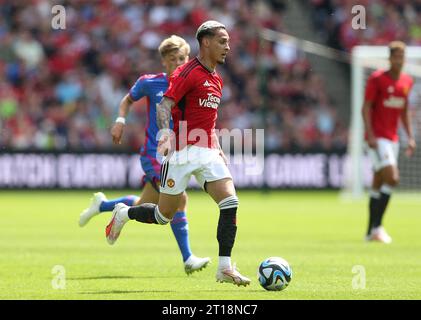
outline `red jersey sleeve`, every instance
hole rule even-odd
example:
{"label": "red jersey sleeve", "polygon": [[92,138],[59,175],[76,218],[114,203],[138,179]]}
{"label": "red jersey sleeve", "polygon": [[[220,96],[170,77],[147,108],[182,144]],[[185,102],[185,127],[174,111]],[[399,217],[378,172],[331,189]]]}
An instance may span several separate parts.
{"label": "red jersey sleeve", "polygon": [[365,92],[365,101],[369,101],[374,102],[378,93],[378,89],[377,82],[378,84],[377,77],[375,74],[372,74],[367,81]]}
{"label": "red jersey sleeve", "polygon": [[170,77],[169,86],[167,90],[164,94],[165,97],[172,99],[175,103],[176,104],[191,90],[192,86],[191,76],[190,78],[188,74],[186,77],[182,76],[181,77],[179,72],[176,72]]}

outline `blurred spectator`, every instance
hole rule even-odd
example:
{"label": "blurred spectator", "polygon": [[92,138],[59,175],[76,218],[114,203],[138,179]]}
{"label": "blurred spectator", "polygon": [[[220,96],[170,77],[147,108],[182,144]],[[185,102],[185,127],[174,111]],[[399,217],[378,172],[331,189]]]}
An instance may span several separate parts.
{"label": "blurred spectator", "polygon": [[32,37],[28,31],[22,31],[17,37],[13,45],[14,52],[18,58],[23,60],[27,69],[31,69],[35,68],[39,66],[44,56],[43,48],[39,42],[33,37]]}

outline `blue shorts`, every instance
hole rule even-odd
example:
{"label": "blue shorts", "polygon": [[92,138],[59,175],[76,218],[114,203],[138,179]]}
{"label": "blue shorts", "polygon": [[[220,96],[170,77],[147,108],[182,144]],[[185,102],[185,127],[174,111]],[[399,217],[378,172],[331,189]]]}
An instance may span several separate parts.
{"label": "blue shorts", "polygon": [[140,158],[141,166],[144,172],[145,172],[145,176],[142,179],[142,187],[148,182],[152,183],[151,184],[157,192],[159,192],[160,172],[161,165],[157,159],[155,157],[148,154],[143,154]]}

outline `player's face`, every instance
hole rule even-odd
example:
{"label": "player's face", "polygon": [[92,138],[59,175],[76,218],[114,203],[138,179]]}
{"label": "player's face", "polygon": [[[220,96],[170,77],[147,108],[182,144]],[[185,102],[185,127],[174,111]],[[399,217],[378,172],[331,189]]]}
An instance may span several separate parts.
{"label": "player's face", "polygon": [[187,54],[187,50],[183,48],[182,48],[178,50],[175,50],[169,53],[162,59],[162,63],[168,75],[171,75],[178,66],[182,65],[187,62],[189,58]]}
{"label": "player's face", "polygon": [[215,37],[214,35],[210,40],[209,49],[210,47],[211,58],[219,64],[224,64],[227,54],[228,53],[230,49],[229,44],[229,36],[226,30],[222,28],[221,28],[216,31]]}
{"label": "player's face", "polygon": [[404,64],[405,58],[405,54],[404,50],[395,50],[390,56],[389,61],[390,59],[391,69],[398,72],[400,72],[402,69]]}

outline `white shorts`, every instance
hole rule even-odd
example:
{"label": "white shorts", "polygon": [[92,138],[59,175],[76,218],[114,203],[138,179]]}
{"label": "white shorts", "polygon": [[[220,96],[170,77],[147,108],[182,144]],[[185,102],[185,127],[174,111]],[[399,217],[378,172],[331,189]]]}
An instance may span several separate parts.
{"label": "white shorts", "polygon": [[369,147],[367,143],[366,144],[367,151],[372,163],[374,171],[376,172],[387,166],[397,166],[398,155],[399,151],[399,143],[383,138],[378,138],[377,141],[378,146],[376,150]]}
{"label": "white shorts", "polygon": [[223,159],[219,154],[220,150],[216,149],[205,148],[190,145],[179,151],[176,151],[164,159],[161,166],[161,181],[160,192],[172,195],[176,195],[185,191],[192,175],[194,175],[197,181],[202,188],[204,188],[206,182],[210,182],[232,177]]}

